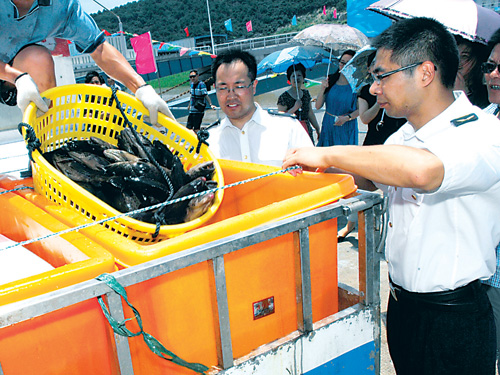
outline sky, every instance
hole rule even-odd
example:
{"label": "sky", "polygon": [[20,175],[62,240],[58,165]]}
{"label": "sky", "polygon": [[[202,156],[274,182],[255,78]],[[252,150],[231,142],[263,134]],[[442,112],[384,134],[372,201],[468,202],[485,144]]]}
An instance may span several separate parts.
{"label": "sky", "polygon": [[[84,11],[90,14],[95,13],[99,11],[104,10],[101,6],[92,0],[80,0],[81,5]],[[116,7],[126,4],[130,2],[137,1],[135,0],[96,0],[107,8],[111,10]]]}

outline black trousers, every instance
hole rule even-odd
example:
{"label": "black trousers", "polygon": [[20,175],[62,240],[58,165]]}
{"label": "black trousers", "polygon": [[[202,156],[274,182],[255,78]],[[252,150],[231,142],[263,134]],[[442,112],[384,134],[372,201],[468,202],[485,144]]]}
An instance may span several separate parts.
{"label": "black trousers", "polygon": [[461,296],[459,300],[454,300],[452,304],[441,305],[411,298],[411,294],[401,295],[390,293],[387,316],[387,336],[390,353],[397,375],[495,375],[496,344],[495,325],[492,309],[485,291],[477,282],[471,292],[466,296]]}
{"label": "black trousers", "polygon": [[200,130],[203,117],[204,117],[204,112],[200,112],[202,113],[189,113],[188,119],[187,122],[187,128],[190,129],[196,130]]}

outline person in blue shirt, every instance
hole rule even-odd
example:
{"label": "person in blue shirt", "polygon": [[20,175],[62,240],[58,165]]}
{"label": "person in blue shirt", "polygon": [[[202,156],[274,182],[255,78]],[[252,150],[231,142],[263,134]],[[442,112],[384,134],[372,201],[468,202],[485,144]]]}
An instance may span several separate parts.
{"label": "person in blue shirt", "polygon": [[23,112],[31,101],[42,111],[49,110],[39,93],[56,86],[54,64],[49,49],[37,44],[49,37],[57,37],[73,41],[80,52],[89,53],[98,66],[108,75],[121,82],[132,91],[148,110],[152,124],[157,124],[158,112],[174,118],[166,104],[151,86],[147,85],[143,79],[130,65],[123,55],[105,40],[104,33],[97,26],[94,20],[83,11],[78,0],[8,0],[0,2],[0,23],[4,32],[0,34],[0,103],[19,107]]}
{"label": "person in blue shirt", "polygon": [[191,93],[190,103],[188,107],[189,110],[189,114],[187,122],[187,128],[197,132],[200,130],[206,107],[207,102],[208,104],[213,109],[217,108],[212,104],[208,94],[206,84],[202,81],[199,80],[199,75],[197,70],[191,70],[189,75],[190,81],[190,95]]}

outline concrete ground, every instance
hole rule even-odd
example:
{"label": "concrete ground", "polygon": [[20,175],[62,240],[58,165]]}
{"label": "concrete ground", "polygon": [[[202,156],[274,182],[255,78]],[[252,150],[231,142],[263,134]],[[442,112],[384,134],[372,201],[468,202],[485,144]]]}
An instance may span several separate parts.
{"label": "concrete ground", "polygon": [[[357,228],[348,235],[343,243],[338,244],[338,263],[339,281],[358,289],[359,284],[358,273],[358,235]],[[389,293],[387,263],[381,254],[380,267],[380,277],[381,283],[380,292],[382,317],[381,338],[381,364],[380,375],[394,375],[396,374],[390,357],[387,344],[385,319],[387,308],[387,304]],[[346,219],[339,218],[339,228],[341,228],[346,224]]]}

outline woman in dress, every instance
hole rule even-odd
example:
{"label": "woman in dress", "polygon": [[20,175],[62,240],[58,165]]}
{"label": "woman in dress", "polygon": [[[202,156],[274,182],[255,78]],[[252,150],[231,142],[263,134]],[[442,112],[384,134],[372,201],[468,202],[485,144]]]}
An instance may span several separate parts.
{"label": "woman in dress", "polygon": [[351,50],[346,50],[342,55],[339,62],[339,71],[329,76],[322,83],[316,102],[316,109],[320,109],[326,102],[326,111],[323,118],[321,133],[317,146],[324,147],[336,145],[358,145],[358,132],[356,119],[358,115],[357,104],[357,95],[352,90],[346,78],[340,71],[350,59],[354,56],[355,52]]}
{"label": "woman in dress", "polygon": [[311,96],[308,90],[302,88],[306,74],[306,69],[301,63],[290,66],[287,70],[287,77],[290,84],[290,88],[279,96],[277,104],[278,110],[286,113],[295,114],[309,135],[311,139],[314,143],[312,126],[316,131],[319,138],[320,128],[312,108],[311,100]]}

